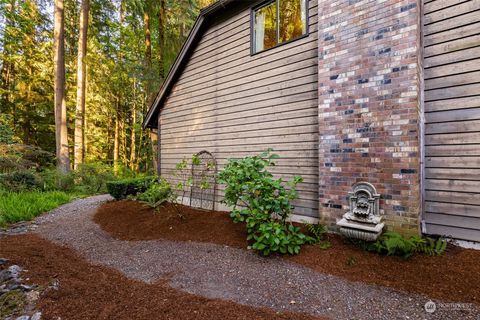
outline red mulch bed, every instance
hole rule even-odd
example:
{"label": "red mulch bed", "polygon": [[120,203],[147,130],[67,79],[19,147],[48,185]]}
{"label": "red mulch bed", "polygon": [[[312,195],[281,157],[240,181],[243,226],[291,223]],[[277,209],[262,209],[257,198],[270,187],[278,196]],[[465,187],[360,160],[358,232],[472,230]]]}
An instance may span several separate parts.
{"label": "red mulch bed", "polygon": [[42,312],[42,319],[67,319],[71,320],[100,319],[128,320],[135,319],[241,319],[316,319],[307,315],[287,313],[281,314],[267,308],[255,308],[238,304],[231,302],[204,298],[176,290],[161,282],[151,285],[129,279],[120,273],[107,267],[91,265],[84,259],[70,249],[53,244],[34,235],[24,235],[0,238],[0,248],[1,256],[10,259],[11,264],[18,264],[29,270],[21,276],[29,279],[30,283],[47,287],[55,279],[59,280],[60,286],[58,290],[48,289],[39,300],[38,306]]}
{"label": "red mulch bed", "polygon": [[[399,257],[387,257],[368,252],[347,242],[339,236],[329,235],[333,247],[324,251],[315,246],[304,246],[299,255],[285,257],[291,261],[301,264],[319,272],[336,275],[354,281],[382,285],[447,301],[463,302],[480,304],[480,251],[458,248],[451,245],[443,256],[431,257],[418,254],[407,260]],[[208,242],[244,248],[247,246],[244,225],[234,224],[225,212],[207,212],[184,207],[184,219],[180,219],[170,204],[164,205],[158,214],[134,201],[118,201],[108,203],[99,208],[94,219],[102,228],[116,238],[123,240],[144,240],[161,239]]]}

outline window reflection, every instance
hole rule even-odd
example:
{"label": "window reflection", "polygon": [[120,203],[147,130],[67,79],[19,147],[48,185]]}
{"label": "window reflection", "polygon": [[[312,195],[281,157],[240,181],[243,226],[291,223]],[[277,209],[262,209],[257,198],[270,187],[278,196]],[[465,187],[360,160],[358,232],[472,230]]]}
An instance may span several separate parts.
{"label": "window reflection", "polygon": [[253,25],[254,29],[253,40],[253,44],[254,52],[259,52],[273,47],[279,44],[298,38],[307,33],[307,19],[306,0],[275,0],[255,10],[253,16]]}
{"label": "window reflection", "polygon": [[276,11],[276,4],[275,2],[259,9],[255,13],[255,52],[257,52],[273,47],[277,44],[276,35],[277,16]]}
{"label": "window reflection", "polygon": [[305,0],[279,0],[279,11],[280,15],[279,28],[279,43],[285,42],[296,38],[306,33],[306,19]]}

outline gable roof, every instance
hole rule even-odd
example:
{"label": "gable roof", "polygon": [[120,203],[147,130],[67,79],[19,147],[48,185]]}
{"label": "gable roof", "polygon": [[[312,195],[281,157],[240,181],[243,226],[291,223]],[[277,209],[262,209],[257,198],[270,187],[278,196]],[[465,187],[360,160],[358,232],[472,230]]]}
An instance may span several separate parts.
{"label": "gable roof", "polygon": [[216,14],[220,12],[227,7],[234,3],[239,3],[243,0],[218,0],[217,2],[201,10],[199,15],[196,20],[192,29],[189,34],[168,74],[157,95],[150,107],[143,122],[143,128],[157,128],[158,124],[158,115],[162,104],[165,100],[174,84],[190,57],[196,44],[203,34],[206,23],[216,16]]}

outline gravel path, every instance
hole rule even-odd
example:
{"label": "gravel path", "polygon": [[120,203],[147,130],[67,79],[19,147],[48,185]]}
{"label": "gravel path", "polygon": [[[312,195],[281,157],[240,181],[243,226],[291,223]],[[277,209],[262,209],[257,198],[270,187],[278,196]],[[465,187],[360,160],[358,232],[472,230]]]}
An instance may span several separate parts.
{"label": "gravel path", "polygon": [[115,240],[96,225],[91,219],[97,207],[102,203],[111,199],[109,196],[98,196],[74,201],[36,219],[38,226],[35,231],[43,237],[56,243],[66,245],[78,251],[93,263],[110,266],[121,271],[131,278],[148,282],[154,282],[162,278],[167,278],[172,286],[191,293],[208,297],[225,299],[248,305],[268,307],[278,310],[286,310],[330,317],[334,319],[480,319],[480,308],[470,305],[459,306],[462,310],[453,310],[459,305],[443,304],[437,300],[437,310],[432,314],[426,312],[423,307],[429,299],[423,296],[396,291],[389,288],[348,281],[338,277],[315,272],[302,266],[277,258],[264,258],[245,250],[205,243],[166,241],[142,241],[132,242]]}

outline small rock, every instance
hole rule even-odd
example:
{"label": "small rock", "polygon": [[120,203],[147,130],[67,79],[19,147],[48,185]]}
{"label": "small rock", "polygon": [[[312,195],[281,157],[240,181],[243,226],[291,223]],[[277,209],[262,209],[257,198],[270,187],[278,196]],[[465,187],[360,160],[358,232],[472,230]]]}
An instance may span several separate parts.
{"label": "small rock", "polygon": [[37,312],[35,313],[31,316],[30,320],[41,320],[41,316],[42,314],[41,312]]}
{"label": "small rock", "polygon": [[26,298],[29,302],[30,303],[34,304],[40,297],[40,293],[37,291],[30,291],[25,294]]}
{"label": "small rock", "polygon": [[4,265],[8,263],[9,261],[9,260],[4,258],[0,258],[0,265]]}
{"label": "small rock", "polygon": [[23,315],[23,316],[18,317],[14,320],[30,320],[30,317],[27,315]]}
{"label": "small rock", "polygon": [[296,301],[295,300],[291,300],[290,303],[291,304],[296,304]]}
{"label": "small rock", "polygon": [[9,267],[8,270],[14,278],[18,278],[20,274],[23,270],[20,266],[16,265],[13,265]]}
{"label": "small rock", "polygon": [[18,287],[24,291],[30,291],[34,288],[33,287],[29,285],[22,284]]}
{"label": "small rock", "polygon": [[3,270],[1,271],[0,272],[0,282],[5,282],[11,279],[12,279],[12,275],[10,271],[8,270]]}

